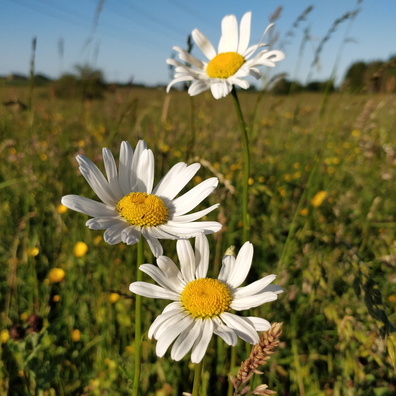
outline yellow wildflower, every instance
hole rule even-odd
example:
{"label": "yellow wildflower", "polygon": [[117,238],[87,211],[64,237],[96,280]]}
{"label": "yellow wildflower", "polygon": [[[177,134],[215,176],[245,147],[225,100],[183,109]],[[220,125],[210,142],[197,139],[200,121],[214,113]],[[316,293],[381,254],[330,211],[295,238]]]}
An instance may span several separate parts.
{"label": "yellow wildflower", "polygon": [[327,195],[327,192],[322,190],[320,192],[319,190],[311,200],[311,202],[312,206],[317,207],[319,207],[323,202]]}
{"label": "yellow wildflower", "polygon": [[119,300],[120,296],[118,293],[112,293],[109,295],[109,299],[110,303],[114,304],[115,303]]}
{"label": "yellow wildflower", "polygon": [[8,341],[9,337],[9,331],[7,329],[3,329],[2,331],[1,329],[0,336],[0,340],[2,344],[6,343]]}
{"label": "yellow wildflower", "polygon": [[102,235],[97,235],[94,239],[93,241],[95,246],[99,245],[103,239]]}
{"label": "yellow wildflower", "polygon": [[72,341],[76,342],[80,341],[81,337],[81,333],[80,330],[76,329],[74,329],[71,334],[71,337]]}
{"label": "yellow wildflower", "polygon": [[34,257],[38,255],[39,253],[39,249],[36,247],[31,247],[27,249],[27,255],[31,257]]}
{"label": "yellow wildflower", "polygon": [[73,250],[73,254],[77,257],[79,258],[85,256],[88,250],[88,247],[86,243],[80,241],[76,243]]}
{"label": "yellow wildflower", "polygon": [[308,215],[309,211],[309,209],[308,208],[304,208],[302,209],[301,209],[299,213],[300,213],[300,215],[305,217],[306,216]]}
{"label": "yellow wildflower", "polygon": [[59,204],[56,209],[56,210],[59,214],[63,214],[67,212],[68,208],[62,204]]}
{"label": "yellow wildflower", "polygon": [[48,277],[51,283],[58,283],[62,281],[65,275],[65,271],[63,269],[59,268],[52,268],[50,272]]}

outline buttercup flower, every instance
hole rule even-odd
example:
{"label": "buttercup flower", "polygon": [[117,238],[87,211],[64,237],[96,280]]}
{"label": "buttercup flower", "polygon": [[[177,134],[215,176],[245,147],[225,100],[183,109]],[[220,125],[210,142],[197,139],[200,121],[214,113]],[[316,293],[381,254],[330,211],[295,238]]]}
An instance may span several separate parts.
{"label": "buttercup flower", "polygon": [[80,241],[76,243],[73,249],[73,253],[75,257],[79,258],[84,257],[88,250],[88,245],[84,242]]}
{"label": "buttercup flower", "polygon": [[66,207],[93,217],[85,223],[90,229],[105,230],[104,239],[108,244],[115,244],[123,242],[129,245],[137,243],[142,235],[147,241],[153,253],[157,257],[163,254],[162,246],[157,239],[176,239],[193,237],[199,233],[212,233],[220,230],[222,224],[212,221],[194,222],[219,206],[218,204],[194,213],[186,214],[194,208],[216,188],[218,181],[215,177],[206,180],[179,197],[174,198],[194,176],[200,167],[197,163],[187,166],[183,161],[173,166],[153,189],[154,175],[154,157],[152,151],[148,149],[145,142],[141,140],[137,145],[134,153],[128,142],[122,142],[118,170],[113,156],[109,149],[103,147],[103,157],[107,180],[94,163],[85,157],[78,154],[77,159],[80,166],[80,171],[93,190],[103,203],[76,195],[68,195],[63,197],[61,201]]}
{"label": "buttercup flower", "polygon": [[[167,86],[167,92],[176,83],[186,81],[192,81],[188,93],[193,96],[210,89],[215,99],[219,99],[226,96],[231,92],[233,84],[245,89],[249,88],[250,84],[245,78],[250,75],[258,79],[262,76],[258,67],[263,66],[275,67],[275,63],[285,58],[282,51],[261,49],[265,44],[259,43],[249,46],[250,36],[251,12],[246,12],[241,20],[239,30],[237,20],[234,15],[225,16],[222,21],[222,33],[219,43],[217,52],[205,35],[195,28],[192,32],[192,38],[209,61],[203,61],[196,58],[183,49],[177,46],[172,48],[179,53],[179,59],[187,64],[171,59],[167,59],[167,63],[175,67],[175,73],[174,80]],[[264,33],[263,38],[267,31],[271,24]]]}
{"label": "buttercup flower", "polygon": [[140,270],[152,277],[159,285],[143,282],[135,282],[130,285],[130,291],[143,296],[152,298],[173,300],[154,321],[149,330],[148,337],[157,339],[156,354],[161,358],[173,341],[171,352],[171,359],[180,360],[192,349],[191,360],[195,364],[202,360],[213,334],[220,336],[227,344],[235,346],[238,337],[252,344],[260,342],[257,332],[270,329],[270,324],[267,320],[256,317],[244,317],[233,314],[231,310],[239,311],[252,308],[277,299],[277,295],[283,291],[281,287],[269,284],[275,279],[276,275],[269,275],[245,287],[241,287],[251,267],[253,255],[253,245],[247,241],[236,256],[224,256],[220,273],[217,279],[206,278],[209,260],[209,246],[205,234],[199,234],[195,241],[195,254],[189,240],[177,240],[177,252],[180,263],[180,270],[170,258],[162,256],[157,259],[158,266],[147,264],[140,265]]}

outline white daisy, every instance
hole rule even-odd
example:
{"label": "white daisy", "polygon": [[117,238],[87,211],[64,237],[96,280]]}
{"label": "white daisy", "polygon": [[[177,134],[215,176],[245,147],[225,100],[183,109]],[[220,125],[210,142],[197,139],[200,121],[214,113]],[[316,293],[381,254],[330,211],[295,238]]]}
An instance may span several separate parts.
{"label": "white daisy", "polygon": [[213,334],[220,336],[227,344],[235,346],[238,337],[252,344],[260,342],[257,332],[270,329],[270,324],[266,319],[255,317],[243,317],[229,312],[233,310],[239,311],[252,308],[277,299],[277,295],[283,291],[281,287],[269,284],[275,279],[276,275],[269,275],[244,287],[239,287],[245,280],[252,264],[253,246],[248,241],[244,244],[236,257],[228,255],[223,257],[222,266],[218,279],[206,278],[209,260],[209,246],[205,234],[199,234],[195,241],[195,254],[189,240],[177,240],[177,252],[180,263],[180,270],[170,258],[163,256],[157,258],[158,267],[150,264],[142,264],[139,269],[152,277],[159,285],[143,282],[135,282],[130,285],[130,291],[143,296],[152,298],[173,300],[154,321],[149,330],[148,337],[157,339],[156,354],[161,358],[173,341],[171,352],[171,359],[180,360],[192,349],[191,360],[195,364],[202,360]]}
{"label": "white daisy", "polygon": [[180,162],[173,166],[153,189],[154,173],[154,158],[153,154],[144,141],[140,139],[134,153],[132,148],[128,142],[122,142],[121,146],[118,172],[113,155],[108,148],[103,148],[103,157],[107,180],[94,163],[84,156],[78,155],[77,160],[80,166],[80,171],[93,190],[103,203],[76,195],[65,195],[61,201],[64,206],[93,217],[85,223],[90,229],[105,230],[104,239],[108,244],[115,244],[123,242],[129,245],[137,243],[142,235],[147,241],[153,253],[157,257],[163,254],[162,246],[157,239],[169,239],[190,238],[202,232],[207,233],[212,233],[221,229],[221,224],[213,221],[195,222],[219,206],[218,204],[191,214],[185,214],[192,210],[216,188],[218,181],[215,177],[207,179],[179,197],[174,198],[187,184],[194,176],[200,167],[198,163],[190,165]]}
{"label": "white daisy", "polygon": [[[188,93],[193,96],[210,89],[215,99],[219,99],[226,96],[231,92],[233,85],[246,89],[251,85],[245,78],[250,75],[258,79],[262,76],[258,67],[263,66],[275,67],[275,63],[285,58],[281,51],[261,49],[265,45],[260,43],[249,46],[251,19],[251,12],[246,12],[241,20],[239,31],[236,17],[232,15],[225,16],[222,21],[222,34],[219,42],[217,54],[212,44],[203,33],[195,28],[192,33],[192,38],[209,61],[202,61],[196,58],[178,46],[172,48],[179,53],[179,57],[185,64],[174,59],[167,59],[167,63],[175,67],[175,73],[174,80],[167,86],[167,92],[176,83],[186,81],[192,81]],[[272,25],[269,25],[264,33],[263,38],[267,31]]]}

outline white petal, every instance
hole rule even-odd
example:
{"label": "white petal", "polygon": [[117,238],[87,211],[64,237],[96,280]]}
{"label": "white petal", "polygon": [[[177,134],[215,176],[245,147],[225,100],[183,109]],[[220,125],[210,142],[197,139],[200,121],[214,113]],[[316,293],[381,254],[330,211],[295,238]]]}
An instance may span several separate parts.
{"label": "white petal", "polygon": [[201,337],[196,340],[192,349],[191,360],[194,363],[199,363],[204,356],[208,346],[213,334],[213,330],[214,326],[211,319],[204,319],[202,324],[201,331]]}
{"label": "white petal", "polygon": [[166,232],[161,224],[160,226],[150,227],[145,228],[145,233],[150,235],[152,238],[159,239],[177,239],[177,238],[173,233],[169,233],[167,230]]}
{"label": "white petal", "polygon": [[194,81],[190,86],[188,90],[188,94],[191,96],[195,96],[209,89],[210,89],[211,84],[210,80],[201,80],[199,81]]}
{"label": "white petal", "polygon": [[190,316],[186,316],[172,326],[169,326],[165,333],[161,335],[161,336],[158,340],[156,347],[156,352],[157,356],[162,357],[170,345],[186,328],[192,324],[193,320]]}
{"label": "white petal", "polygon": [[178,283],[173,280],[173,281],[166,277],[164,273],[157,267],[155,265],[149,264],[142,264],[139,268],[140,270],[148,275],[156,282],[161,286],[166,289],[173,291],[179,294],[179,291],[180,287],[178,287]]}
{"label": "white petal", "polygon": [[284,292],[283,288],[277,285],[276,285],[271,284],[266,287],[265,291],[270,291],[276,294],[280,294]]}
{"label": "white petal", "polygon": [[130,226],[122,230],[121,236],[122,240],[122,241],[128,245],[132,245],[137,243],[138,242],[139,242],[141,236],[141,232],[138,230],[136,226]]}
{"label": "white petal", "polygon": [[238,48],[237,52],[243,55],[246,50],[248,47],[250,39],[251,23],[251,12],[246,12],[243,16],[240,23],[240,28],[239,41]]}
{"label": "white petal", "polygon": [[196,163],[189,166],[182,162],[181,162],[174,165],[157,185],[153,191],[153,193],[161,197],[165,197],[171,200],[180,192],[195,175],[200,168],[200,164]]}
{"label": "white petal", "polygon": [[259,342],[259,337],[256,330],[254,329],[253,325],[248,322],[245,318],[226,312],[220,315],[221,319],[225,322],[227,326],[234,330],[237,335],[245,341],[254,344]]}
{"label": "white petal", "polygon": [[262,76],[261,71],[254,67],[250,67],[249,70],[249,75],[250,75],[257,79],[257,80],[261,78]]}
{"label": "white petal", "polygon": [[139,188],[142,184],[143,183],[139,182],[138,175],[138,169],[141,165],[142,152],[143,153],[146,149],[147,151],[147,146],[144,140],[139,140],[136,146],[134,154],[132,160],[130,172],[130,181],[131,191],[147,192],[140,189]]}
{"label": "white petal", "polygon": [[185,310],[182,306],[180,302],[181,301],[174,301],[166,306],[163,311],[163,313],[170,311],[176,312],[181,314],[186,315],[186,311]]}
{"label": "white petal", "polygon": [[181,321],[187,317],[191,318],[187,313],[186,311],[182,311],[175,309],[173,309],[169,311],[162,311],[165,312],[174,312],[175,314],[167,320],[159,327],[158,328],[154,335],[154,338],[158,340],[167,334],[169,330]]}
{"label": "white petal", "polygon": [[123,222],[118,216],[116,217],[95,217],[91,219],[87,220],[86,225],[88,227],[91,229],[98,230],[104,230],[116,225],[117,224],[121,222],[123,223]]}
{"label": "white petal", "polygon": [[175,78],[167,85],[166,91],[168,94],[172,86],[180,82],[190,81],[194,80],[194,77],[190,75],[186,75]]}
{"label": "white petal", "polygon": [[202,233],[197,235],[195,242],[195,256],[196,270],[195,274],[196,278],[205,278],[207,274],[209,262],[209,244],[206,235]]}
{"label": "white petal", "polygon": [[213,46],[206,36],[197,29],[192,30],[192,37],[195,42],[202,52],[209,60],[216,56],[216,52]]}
{"label": "white petal", "polygon": [[102,154],[106,173],[107,177],[110,187],[116,196],[120,199],[124,196],[123,192],[121,190],[119,185],[118,174],[116,165],[113,154],[111,152],[108,148],[102,148]]}
{"label": "white petal", "polygon": [[202,319],[196,319],[193,324],[182,332],[175,342],[172,348],[171,353],[171,358],[176,361],[178,361],[184,357],[190,350],[195,342],[196,342],[197,338],[201,336],[202,326]]}
{"label": "white petal", "polygon": [[215,177],[206,180],[202,182],[181,196],[172,201],[175,207],[175,215],[182,215],[190,211],[194,208],[200,203],[210,194],[214,191],[218,184],[218,179]]}
{"label": "white petal", "polygon": [[215,82],[212,82],[210,87],[212,94],[215,99],[220,99],[227,96],[231,91],[232,89],[232,84],[229,84],[226,79],[222,81],[220,80],[219,80]]}
{"label": "white petal", "polygon": [[147,149],[142,152],[139,160],[136,171],[137,180],[138,182],[136,187],[137,191],[142,192],[146,192],[150,195],[153,187],[154,175],[154,157],[152,151]]}
{"label": "white petal", "polygon": [[196,58],[190,54],[186,51],[179,47],[173,47],[174,50],[179,52],[179,58],[183,61],[190,64],[196,68],[199,69],[203,69],[204,63],[200,60]]}
{"label": "white petal", "polygon": [[181,273],[179,269],[175,263],[171,259],[166,256],[161,255],[157,260],[157,264],[158,266],[163,272],[166,275],[168,279],[181,279]]}
{"label": "white petal", "polygon": [[239,298],[235,298],[232,302],[230,306],[232,309],[239,310],[244,310],[256,307],[261,305],[265,303],[273,301],[277,299],[277,294],[270,292],[265,292],[258,294]]}
{"label": "white petal", "polygon": [[268,45],[263,43],[264,38],[267,33],[274,25],[272,22],[270,25],[268,25],[263,34],[259,42],[259,43],[253,45],[248,48],[247,49],[244,54],[242,54],[245,58],[246,59],[247,59],[254,54],[254,52],[258,50],[258,48],[263,47],[267,47]]}
{"label": "white petal", "polygon": [[253,253],[253,245],[249,242],[245,242],[244,244],[238,253],[235,264],[226,282],[231,286],[235,288],[239,286],[245,280],[248,273],[250,269],[252,263]]}
{"label": "white petal", "polygon": [[238,86],[244,89],[248,89],[250,87],[250,83],[246,80],[245,80],[234,78],[233,80],[233,84]]}
{"label": "white petal", "polygon": [[186,223],[189,222],[194,221],[204,216],[219,207],[219,204],[215,204],[208,208],[203,210],[186,215],[176,216],[172,217],[171,221],[174,222]]}
{"label": "white petal", "polygon": [[172,303],[167,305],[163,311],[154,321],[150,327],[148,333],[148,338],[151,339],[153,338],[157,339],[156,334],[162,329],[167,327],[167,323],[172,323],[174,317],[177,321],[182,319],[185,315],[185,313],[171,307],[175,303]]}
{"label": "white petal", "polygon": [[108,244],[112,245],[120,243],[122,240],[122,231],[129,226],[126,222],[120,222],[116,224],[115,224],[106,230],[104,234],[104,239]]}
{"label": "white petal", "polygon": [[158,240],[158,239],[152,236],[149,231],[144,228],[142,228],[142,233],[148,244],[153,254],[156,258],[162,255],[163,254],[163,250],[162,246]]}
{"label": "white petal", "polygon": [[272,50],[270,51],[263,51],[256,55],[255,58],[251,60],[251,62],[253,66],[265,66],[274,67],[276,62],[283,60],[285,57],[284,53],[280,51],[276,50]]}
{"label": "white petal", "polygon": [[131,166],[134,155],[133,154],[133,150],[129,143],[124,140],[121,144],[119,158],[119,185],[122,192],[124,196],[128,194],[132,191],[131,178]]}
{"label": "white petal", "polygon": [[145,282],[138,281],[131,284],[129,290],[134,293],[145,297],[154,298],[173,300],[179,300],[179,294],[154,284],[152,284]]}
{"label": "white petal", "polygon": [[80,166],[79,167],[81,173],[98,197],[105,203],[109,205],[115,206],[119,199],[113,192],[108,182],[102,173],[94,163],[84,156],[78,155],[77,160]]}
{"label": "white petal", "polygon": [[271,326],[271,324],[266,320],[262,318],[256,317],[246,317],[245,319],[249,321],[252,324],[256,331],[264,331],[268,330]]}
{"label": "white petal", "polygon": [[258,293],[268,286],[276,277],[277,276],[272,274],[265,277],[254,282],[249,285],[244,287],[238,288],[234,294],[234,298],[236,298],[248,296],[253,295]]}
{"label": "white petal", "polygon": [[237,336],[234,331],[225,325],[220,319],[216,318],[217,320],[215,321],[216,325],[215,328],[214,333],[222,338],[228,345],[235,346],[237,342]]}
{"label": "white petal", "polygon": [[219,280],[225,283],[228,283],[228,279],[230,276],[230,274],[233,270],[236,261],[234,256],[229,255],[225,255],[222,259],[222,266],[219,273],[218,280]]}
{"label": "white petal", "polygon": [[179,259],[181,271],[184,279],[188,282],[190,282],[195,279],[195,259],[193,250],[191,244],[188,240],[178,240],[176,245],[177,253]]}
{"label": "white petal", "polygon": [[171,233],[179,238],[187,239],[195,237],[198,233],[202,233],[209,234],[219,231],[222,227],[221,223],[211,221],[201,222],[180,223],[170,222],[170,221],[166,224],[160,226],[163,230],[171,234]]}
{"label": "white petal", "polygon": [[218,49],[218,53],[229,52],[237,52],[238,48],[238,25],[236,17],[233,15],[228,15],[223,18],[221,26],[222,28],[222,34],[219,42]]}
{"label": "white petal", "polygon": [[62,197],[61,203],[68,208],[76,211],[93,217],[112,216],[117,216],[118,214],[115,209],[104,204],[91,199],[72,194]]}

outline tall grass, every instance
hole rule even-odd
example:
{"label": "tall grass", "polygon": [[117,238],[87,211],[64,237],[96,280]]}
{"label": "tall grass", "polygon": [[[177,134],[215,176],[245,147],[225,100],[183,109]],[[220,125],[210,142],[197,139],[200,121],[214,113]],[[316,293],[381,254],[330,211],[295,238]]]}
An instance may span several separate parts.
{"label": "tall grass", "polygon": [[[230,245],[242,246],[242,216],[240,206],[242,168],[237,117],[229,114],[232,97],[214,103],[208,92],[195,98],[196,124],[196,144],[191,150],[189,104],[183,92],[172,92],[166,116],[162,111],[167,97],[164,91],[134,88],[118,89],[99,102],[56,99],[48,88],[36,88],[33,93],[34,113],[33,124],[29,112],[15,112],[3,106],[0,110],[0,187],[1,259],[0,274],[1,328],[0,393],[15,395],[104,395],[129,395],[133,378],[134,297],[127,289],[136,276],[136,250],[124,245],[109,246],[102,241],[102,233],[87,230],[84,215],[72,212],[59,213],[60,198],[67,193],[75,193],[96,199],[78,171],[74,155],[85,154],[101,167],[101,148],[106,145],[116,153],[122,139],[134,143],[142,136],[154,151],[158,175],[183,158],[188,147],[204,164],[193,183],[213,174],[221,175],[219,187],[209,199],[210,204],[222,202],[217,218],[224,224],[223,231],[210,238],[216,262]],[[277,282],[287,291],[274,303],[253,310],[253,314],[284,325],[280,347],[266,367],[264,381],[280,395],[391,395],[395,390],[395,333],[391,323],[395,318],[395,266],[396,260],[394,191],[396,151],[392,127],[394,120],[393,95],[357,96],[342,94],[330,94],[326,113],[320,117],[321,94],[303,94],[292,96],[267,96],[259,107],[251,140],[251,170],[249,203],[250,239],[256,248],[251,280],[268,273],[278,274]],[[143,333],[142,348],[143,358],[141,392],[145,395],[178,395],[191,389],[193,369],[186,356],[181,363],[154,356],[154,343]],[[234,374],[251,349],[238,342],[236,367],[228,367],[229,347],[213,338],[205,361],[203,395],[226,394],[228,372]],[[165,303],[143,298],[143,332],[147,329]],[[28,331],[17,341],[15,325],[26,326],[31,313],[44,317],[44,328],[38,333]],[[250,115],[259,94],[240,92],[244,114]],[[23,101],[29,96],[29,88],[2,88],[2,102],[12,90]],[[74,257],[73,248],[77,241],[84,241],[90,250],[82,257]],[[50,282],[51,268],[62,268],[66,274],[62,282]],[[165,242],[165,250],[170,257],[174,251],[173,242]],[[146,249],[145,262],[154,262]],[[323,202],[315,194],[325,191]]]}

